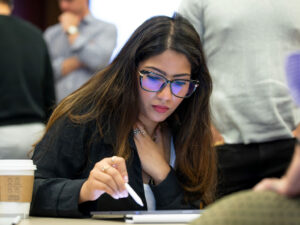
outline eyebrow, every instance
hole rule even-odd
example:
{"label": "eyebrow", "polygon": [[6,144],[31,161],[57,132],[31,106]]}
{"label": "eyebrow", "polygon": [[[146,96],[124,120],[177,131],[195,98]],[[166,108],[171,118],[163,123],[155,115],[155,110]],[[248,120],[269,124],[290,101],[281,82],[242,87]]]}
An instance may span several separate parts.
{"label": "eyebrow", "polygon": [[[144,67],[146,68],[154,70],[165,76],[167,76],[167,73],[155,67],[148,66],[150,67]],[[177,74],[171,75],[174,77],[175,77],[190,76],[191,78],[191,74],[185,73],[181,73],[183,74]]]}

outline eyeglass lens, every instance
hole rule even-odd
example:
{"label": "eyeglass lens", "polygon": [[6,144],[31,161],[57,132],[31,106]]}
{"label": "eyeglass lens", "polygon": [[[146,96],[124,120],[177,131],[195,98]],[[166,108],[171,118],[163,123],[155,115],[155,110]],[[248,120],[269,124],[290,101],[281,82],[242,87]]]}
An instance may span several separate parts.
{"label": "eyeglass lens", "polygon": [[[141,81],[142,85],[143,88],[149,91],[155,91],[153,92],[159,91],[167,85],[168,82],[169,81],[160,76],[155,74],[149,73],[148,74],[144,73]],[[195,89],[195,83],[192,82],[194,81],[182,80],[178,79],[170,82],[171,86],[171,90],[173,94],[179,97],[186,97],[192,94]]]}

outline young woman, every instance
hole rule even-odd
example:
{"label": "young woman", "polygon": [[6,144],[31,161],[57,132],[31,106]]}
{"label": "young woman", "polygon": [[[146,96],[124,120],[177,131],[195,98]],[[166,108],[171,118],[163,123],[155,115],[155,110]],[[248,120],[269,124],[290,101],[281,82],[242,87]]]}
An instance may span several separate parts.
{"label": "young woman", "polygon": [[[214,197],[216,174],[216,165],[210,126],[210,118],[209,99],[212,87],[211,79],[206,66],[199,37],[191,24],[176,13],[172,18],[164,16],[153,17],[143,23],[134,33],[111,64],[92,78],[85,85],[62,101],[54,111],[48,123],[45,135],[35,148],[33,159],[37,167],[30,215],[74,217],[88,215],[93,210],[134,210],[199,208],[212,202]],[[129,196],[125,188],[126,181],[142,199],[144,207],[140,206]]]}

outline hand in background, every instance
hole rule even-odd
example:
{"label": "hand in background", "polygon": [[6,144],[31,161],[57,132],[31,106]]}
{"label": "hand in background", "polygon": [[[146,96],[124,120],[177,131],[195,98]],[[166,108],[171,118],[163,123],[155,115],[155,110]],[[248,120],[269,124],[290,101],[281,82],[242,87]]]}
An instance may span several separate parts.
{"label": "hand in background", "polygon": [[224,139],[220,132],[218,131],[214,125],[211,125],[211,128],[213,136],[213,142],[215,146],[222,145],[225,143]]}
{"label": "hand in background", "polygon": [[270,190],[289,197],[299,196],[300,194],[300,146],[298,145],[297,144],[295,151],[292,161],[289,168],[286,173],[283,177],[279,179],[273,178],[264,179],[254,187],[254,191],[261,191]]}
{"label": "hand in background", "polygon": [[68,31],[66,30],[71,26],[78,26],[80,22],[80,18],[79,16],[74,14],[70,12],[65,12],[61,14],[58,19],[64,31]]}
{"label": "hand in background", "polygon": [[97,163],[96,163],[94,167],[91,171],[89,176],[82,186],[81,191],[80,189],[79,204],[88,201],[92,201],[98,199],[102,194],[106,193],[110,195],[115,199],[123,198],[128,197],[128,193],[125,187],[125,182],[128,182],[128,176],[127,172],[126,165],[124,158],[114,156],[109,158],[105,158]]}
{"label": "hand in background", "polygon": [[72,72],[84,66],[79,60],[76,56],[68,58],[67,58],[63,61],[61,69],[61,72],[62,76],[66,76],[70,74]]}
{"label": "hand in background", "polygon": [[293,136],[296,137],[300,137],[300,123],[293,131]]}

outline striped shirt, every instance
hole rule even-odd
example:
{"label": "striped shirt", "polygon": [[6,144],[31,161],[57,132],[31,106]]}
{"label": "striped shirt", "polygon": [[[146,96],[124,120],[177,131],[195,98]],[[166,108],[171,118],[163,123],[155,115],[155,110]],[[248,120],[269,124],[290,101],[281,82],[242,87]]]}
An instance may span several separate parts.
{"label": "striped shirt", "polygon": [[[96,19],[89,13],[80,23],[78,27],[79,35],[72,45],[69,43],[68,38],[61,25],[57,24],[50,27],[45,31],[44,36],[48,46],[50,54],[55,75],[55,81],[57,101],[59,101],[77,89],[88,80],[95,72],[104,68],[108,64],[116,45],[117,33],[116,26],[112,24]],[[76,56],[85,66],[73,71],[66,76],[62,76],[61,71],[63,61],[68,58]]]}

